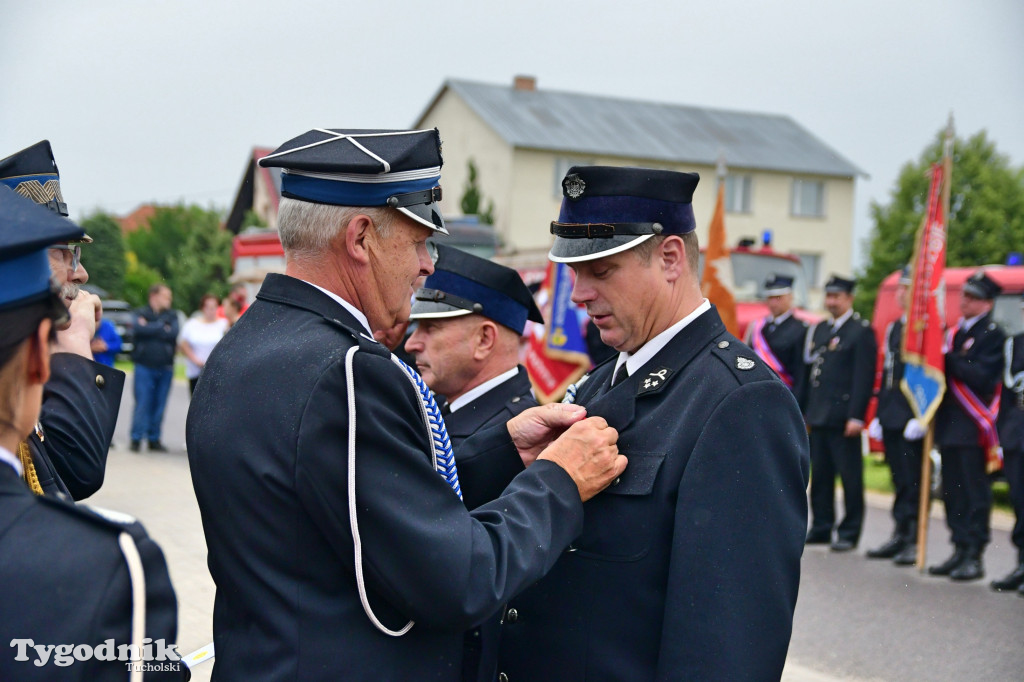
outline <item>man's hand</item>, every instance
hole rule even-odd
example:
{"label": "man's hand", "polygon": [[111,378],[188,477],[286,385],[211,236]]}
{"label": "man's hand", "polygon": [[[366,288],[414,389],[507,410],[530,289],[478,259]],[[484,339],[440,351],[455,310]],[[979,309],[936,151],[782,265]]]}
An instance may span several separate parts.
{"label": "man's hand", "polygon": [[864,424],[862,421],[855,419],[848,419],[845,425],[844,436],[849,437],[854,437],[859,436],[864,428]]}
{"label": "man's hand", "polygon": [[545,448],[573,424],[586,417],[586,410],[582,406],[557,403],[553,403],[528,409],[506,422],[508,430],[525,466],[529,466]]}
{"label": "man's hand", "polygon": [[97,325],[102,316],[102,304],[99,297],[80,289],[78,295],[70,304],[69,309],[70,322],[65,328],[57,332],[56,341],[51,347],[51,352],[71,352],[92,360],[91,342],[95,334]]}
{"label": "man's hand", "polygon": [[617,447],[618,432],[601,417],[591,417],[574,424],[540,454],[539,459],[551,460],[563,468],[573,479],[577,485],[582,501],[586,502],[606,487],[626,469],[627,458],[619,453]]}

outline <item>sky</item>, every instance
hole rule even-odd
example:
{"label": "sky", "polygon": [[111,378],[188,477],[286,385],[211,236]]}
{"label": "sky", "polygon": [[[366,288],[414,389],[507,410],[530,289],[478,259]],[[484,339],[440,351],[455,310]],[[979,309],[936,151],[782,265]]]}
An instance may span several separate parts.
{"label": "sky", "polygon": [[274,1],[62,0],[34,3],[0,0],[0,158],[45,138],[51,141],[73,219],[100,209],[124,216],[142,203],[191,203],[229,209],[253,146],[273,147],[311,128],[409,128],[449,77],[509,85],[516,74],[535,76],[539,88],[789,116],[866,173],[857,181],[854,223],[858,244],[871,233],[870,202],[888,203],[902,164],[916,160],[953,113],[958,136],[965,137],[984,129],[1015,167],[1024,165],[1024,6],[1020,0],[862,0],[856,3],[800,0],[773,3],[735,0],[580,1],[522,0],[514,3],[462,0]]}

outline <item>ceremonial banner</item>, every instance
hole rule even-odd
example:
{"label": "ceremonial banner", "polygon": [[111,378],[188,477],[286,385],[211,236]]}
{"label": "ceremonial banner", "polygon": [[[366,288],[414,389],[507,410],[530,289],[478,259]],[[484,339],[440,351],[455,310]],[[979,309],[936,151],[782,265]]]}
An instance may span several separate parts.
{"label": "ceremonial banner", "polygon": [[525,357],[525,364],[538,401],[542,404],[561,400],[568,386],[584,375],[591,364],[577,313],[578,308],[570,299],[573,285],[573,274],[569,266],[563,263],[549,262],[544,281],[538,295],[538,303],[546,321],[545,325],[534,325]]}
{"label": "ceremonial banner", "polygon": [[717,309],[720,316],[728,331],[734,335],[738,335],[739,329],[736,316],[735,301],[732,294],[722,282],[723,274],[727,279],[732,270],[729,266],[730,253],[727,247],[724,219],[724,204],[725,186],[724,177],[720,177],[715,211],[709,227],[708,243],[704,255],[704,265],[701,280],[701,292]]}
{"label": "ceremonial banner", "polygon": [[927,211],[918,232],[912,266],[912,278],[910,298],[902,342],[902,355],[905,366],[901,387],[917,418],[925,423],[930,422],[941,401],[946,388],[943,351],[943,336],[945,300],[943,275],[946,257],[946,230],[943,200],[943,185],[946,174],[944,166],[937,163],[932,166]]}

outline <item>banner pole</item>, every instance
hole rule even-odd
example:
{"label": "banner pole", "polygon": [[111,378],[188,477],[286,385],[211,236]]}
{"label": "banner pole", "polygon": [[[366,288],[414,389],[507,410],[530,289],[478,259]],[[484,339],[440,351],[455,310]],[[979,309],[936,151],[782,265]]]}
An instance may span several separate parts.
{"label": "banner pole", "polygon": [[925,571],[926,549],[928,534],[928,526],[930,515],[932,463],[930,454],[933,446],[934,434],[934,420],[931,421],[924,438],[922,454],[920,488],[917,534],[917,544],[916,567],[921,572]]}

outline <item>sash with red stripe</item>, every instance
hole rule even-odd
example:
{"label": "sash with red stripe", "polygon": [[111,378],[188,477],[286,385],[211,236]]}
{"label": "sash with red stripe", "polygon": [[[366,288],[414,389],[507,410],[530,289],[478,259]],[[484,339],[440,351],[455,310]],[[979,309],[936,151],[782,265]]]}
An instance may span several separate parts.
{"label": "sash with red stripe", "polygon": [[[1003,459],[996,424],[1001,398],[1001,385],[997,385],[991,403],[986,405],[963,381],[947,376],[948,383],[954,397],[979,429],[979,443],[985,451],[986,459],[986,469],[990,473],[1001,468]],[[960,327],[959,323],[948,331],[944,346],[946,353],[952,348],[953,338]]]}
{"label": "sash with red stripe", "polygon": [[794,384],[794,379],[771,349],[763,333],[764,328],[768,322],[769,316],[755,322],[751,332],[751,341],[753,349],[776,373],[780,378],[789,388],[793,388]]}

